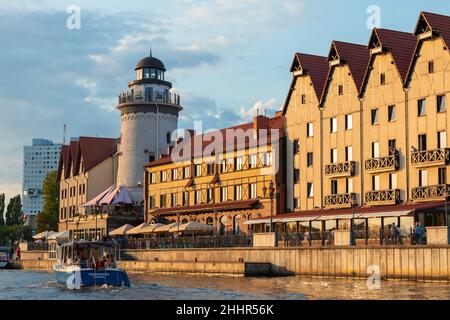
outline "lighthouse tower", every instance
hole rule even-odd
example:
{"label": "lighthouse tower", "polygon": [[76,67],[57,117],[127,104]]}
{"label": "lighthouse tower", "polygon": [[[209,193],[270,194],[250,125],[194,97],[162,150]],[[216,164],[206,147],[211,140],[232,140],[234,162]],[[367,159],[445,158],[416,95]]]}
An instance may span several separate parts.
{"label": "lighthouse tower", "polygon": [[121,113],[121,137],[118,155],[117,186],[125,187],[129,193],[135,205],[141,205],[143,200],[144,166],[147,162],[159,159],[160,155],[167,153],[168,146],[172,144],[171,139],[171,133],[177,129],[179,113],[182,109],[179,96],[175,93],[171,92],[172,84],[164,79],[166,69],[162,61],[154,57],[150,56],[139,61],[135,68],[136,74],[136,79],[128,83],[129,91],[120,94],[118,108]]}

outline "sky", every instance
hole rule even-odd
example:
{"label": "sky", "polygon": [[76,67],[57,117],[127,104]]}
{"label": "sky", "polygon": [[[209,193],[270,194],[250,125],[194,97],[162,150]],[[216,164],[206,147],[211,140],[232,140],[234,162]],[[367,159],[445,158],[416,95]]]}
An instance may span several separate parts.
{"label": "sky", "polygon": [[[412,32],[421,10],[450,15],[450,1],[313,0],[175,0],[171,1],[135,0],[110,0],[106,1],[78,0],[0,0],[0,106],[1,110],[0,123],[0,193],[6,193],[8,198],[22,192],[23,145],[31,145],[32,138],[47,138],[61,143],[63,139],[63,124],[68,126],[67,137],[86,136],[118,137],[120,133],[120,116],[115,107],[118,94],[127,89],[127,83],[135,78],[134,67],[139,60],[148,55],[151,47],[154,56],[160,58],[167,68],[166,79],[172,82],[175,90],[180,93],[184,109],[180,115],[179,128],[192,128],[194,121],[202,120],[204,129],[216,129],[249,121],[258,113],[271,115],[282,107],[292,78],[289,69],[295,51],[326,56],[332,40],[367,44],[370,32],[367,22],[371,15],[370,9],[374,4],[380,13],[379,27]],[[80,29],[67,28],[67,21],[72,22],[73,4],[80,9]]]}

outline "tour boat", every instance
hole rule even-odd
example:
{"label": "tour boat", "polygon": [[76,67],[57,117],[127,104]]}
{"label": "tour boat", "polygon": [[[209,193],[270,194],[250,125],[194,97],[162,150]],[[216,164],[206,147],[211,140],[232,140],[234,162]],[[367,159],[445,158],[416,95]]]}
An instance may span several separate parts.
{"label": "tour boat", "polygon": [[7,247],[0,246],[0,269],[6,268],[9,262],[9,248]]}
{"label": "tour boat", "polygon": [[97,286],[130,286],[130,282],[126,271],[116,267],[115,263],[117,256],[117,249],[115,245],[107,242],[79,241],[67,242],[57,246],[57,262],[53,267],[57,282],[62,285],[70,289],[81,289],[82,287]]}

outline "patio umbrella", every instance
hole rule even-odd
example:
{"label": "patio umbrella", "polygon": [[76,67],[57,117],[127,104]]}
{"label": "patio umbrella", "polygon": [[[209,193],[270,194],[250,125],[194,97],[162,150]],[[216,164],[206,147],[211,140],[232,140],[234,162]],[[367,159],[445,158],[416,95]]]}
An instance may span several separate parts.
{"label": "patio umbrella", "polygon": [[51,236],[57,233],[58,232],[50,231],[46,231],[42,232],[34,236],[33,235],[33,239],[47,239]]}
{"label": "patio umbrella", "polygon": [[63,231],[56,233],[53,234],[48,237],[49,240],[68,239],[70,238],[70,234],[69,231],[65,230],[67,231]]}
{"label": "patio umbrella", "polygon": [[125,234],[130,235],[135,235],[142,234],[142,229],[149,226],[149,225],[146,221],[138,226],[130,230]]}
{"label": "patio umbrella", "polygon": [[158,233],[169,232],[170,229],[179,225],[178,221],[167,225],[164,225],[160,227],[155,228],[153,231],[153,232]]}
{"label": "patio umbrella", "polygon": [[194,221],[183,224],[181,224],[178,226],[171,227],[168,232],[173,232],[192,231],[213,231],[215,227],[208,225],[199,223],[195,221]]}
{"label": "patio umbrella", "polygon": [[153,233],[156,228],[159,228],[164,226],[166,225],[159,223],[155,223],[157,224],[151,224],[146,227],[142,229],[141,228],[141,233],[144,234]]}
{"label": "patio umbrella", "polygon": [[126,224],[114,230],[109,233],[110,236],[121,236],[126,235],[128,231],[133,229],[134,228],[133,226],[129,224]]}

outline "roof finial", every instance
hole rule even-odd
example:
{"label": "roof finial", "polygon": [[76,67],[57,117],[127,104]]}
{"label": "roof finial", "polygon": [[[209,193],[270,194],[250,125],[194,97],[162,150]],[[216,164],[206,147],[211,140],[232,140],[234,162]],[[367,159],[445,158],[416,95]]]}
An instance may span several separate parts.
{"label": "roof finial", "polygon": [[152,48],[150,48],[150,57],[152,57]]}

